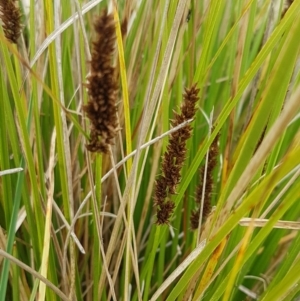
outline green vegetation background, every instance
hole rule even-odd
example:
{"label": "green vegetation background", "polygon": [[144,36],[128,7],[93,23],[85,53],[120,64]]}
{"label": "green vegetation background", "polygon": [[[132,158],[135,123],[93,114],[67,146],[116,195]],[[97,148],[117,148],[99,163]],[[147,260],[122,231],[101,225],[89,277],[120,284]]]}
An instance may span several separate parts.
{"label": "green vegetation background", "polygon": [[[299,63],[300,1],[216,0],[208,1],[166,0],[118,1],[115,12],[113,1],[31,1],[29,11],[24,10],[22,20],[24,27],[17,45],[9,43],[0,28],[0,167],[1,171],[22,167],[23,171],[1,176],[0,185],[0,300],[130,300],[252,300],[298,300],[300,279],[299,235],[300,191],[299,169],[300,157],[299,133],[300,117]],[[93,21],[107,5],[114,12],[118,41],[115,62],[120,78],[118,112],[121,129],[110,155],[88,154],[85,147],[89,132],[89,124],[82,111],[82,105],[89,101],[84,83],[88,74],[93,35]],[[166,149],[168,136],[160,137],[169,130],[174,111],[179,111],[184,89],[195,83],[200,88],[198,110],[192,123],[193,133],[187,144],[188,152],[177,193],[172,199],[177,206],[169,225],[159,226],[155,224],[155,211],[152,198],[156,179],[160,172],[161,158]],[[199,180],[199,168],[204,165],[211,144],[219,132],[219,161],[214,173],[214,192],[211,202],[215,207],[201,232],[190,230],[190,216],[195,207],[195,193]],[[252,216],[252,222],[245,227],[240,225],[241,219]],[[144,143],[159,137],[152,145],[140,148]],[[258,218],[267,220],[264,227],[258,227]],[[127,31],[122,37],[120,28],[126,24]],[[124,157],[134,151],[134,156],[122,161]],[[121,166],[107,174],[121,160]],[[278,230],[278,220],[286,221]]]}

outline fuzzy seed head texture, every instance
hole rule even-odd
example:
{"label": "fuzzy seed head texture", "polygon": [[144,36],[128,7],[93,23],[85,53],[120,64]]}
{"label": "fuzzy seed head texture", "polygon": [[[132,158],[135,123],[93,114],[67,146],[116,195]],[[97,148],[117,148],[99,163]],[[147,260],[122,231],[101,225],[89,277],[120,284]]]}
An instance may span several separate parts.
{"label": "fuzzy seed head texture", "polygon": [[112,14],[108,14],[106,9],[96,21],[94,26],[97,37],[93,44],[91,66],[91,72],[88,78],[87,89],[88,87],[89,102],[82,107],[91,123],[90,130],[90,138],[89,142],[86,146],[89,151],[93,152],[108,153],[108,146],[113,144],[114,139],[117,133],[117,128],[116,103],[118,92],[118,88],[117,81],[115,77],[115,69],[112,65],[112,61],[115,49],[116,36],[115,31],[115,22]]}
{"label": "fuzzy seed head texture", "polygon": [[14,0],[0,0],[0,17],[2,21],[2,25],[5,37],[11,42],[17,44],[17,41],[21,33],[22,28],[21,23],[21,13],[16,1]]}
{"label": "fuzzy seed head texture", "polygon": [[[181,170],[186,159],[186,142],[191,136],[192,128],[189,124],[170,135],[169,143],[163,157],[161,170],[162,174],[156,183],[154,198],[154,204],[157,208],[157,219],[156,223],[159,225],[168,224],[175,208],[175,205],[170,196],[176,194],[176,189],[181,179]],[[174,112],[174,118],[171,122],[171,126],[175,127],[187,120],[194,118],[196,111],[196,104],[199,99],[198,95],[199,89],[194,85],[190,88],[185,90],[183,97],[183,102],[180,109],[180,113]]]}

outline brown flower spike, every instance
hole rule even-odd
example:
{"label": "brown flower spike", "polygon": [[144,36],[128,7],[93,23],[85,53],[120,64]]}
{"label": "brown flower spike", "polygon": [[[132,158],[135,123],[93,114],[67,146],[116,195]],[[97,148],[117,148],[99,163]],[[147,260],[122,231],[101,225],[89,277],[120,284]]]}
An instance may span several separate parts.
{"label": "brown flower spike", "polygon": [[[174,210],[175,206],[174,202],[171,201],[170,196],[176,194],[176,188],[180,181],[180,173],[186,157],[186,142],[191,136],[192,127],[189,124],[171,134],[167,149],[163,157],[162,166],[162,174],[156,183],[154,199],[154,204],[157,208],[157,219],[156,223],[159,225],[168,224]],[[194,118],[196,111],[195,105],[199,99],[198,96],[199,89],[196,88],[195,84],[189,89],[185,89],[184,98],[181,108],[181,114],[174,112],[175,119],[171,121],[171,125],[175,127],[187,120]]]}
{"label": "brown flower spike", "polygon": [[2,22],[3,30],[6,38],[11,42],[16,44],[19,37],[20,36],[22,27],[21,26],[21,14],[19,8],[16,3],[18,1],[12,0],[0,0],[0,15]]}
{"label": "brown flower spike", "polygon": [[[205,221],[211,211],[212,206],[211,205],[211,198],[213,190],[213,172],[217,164],[217,157],[219,152],[218,143],[219,137],[219,133],[212,143],[209,152],[206,181],[205,186],[204,200],[203,209],[203,217],[202,221]],[[190,220],[191,222],[191,229],[196,230],[199,224],[200,210],[201,198],[202,200],[203,183],[205,168],[203,165],[200,169],[200,183],[197,188],[196,193],[196,198],[197,208],[192,212]]]}
{"label": "brown flower spike", "polygon": [[115,69],[112,65],[112,61],[115,48],[116,35],[115,34],[115,22],[112,14],[107,14],[106,9],[95,22],[95,30],[97,34],[97,38],[93,43],[91,66],[91,73],[88,77],[88,81],[87,85],[89,97],[87,105],[83,106],[83,109],[90,120],[91,124],[90,140],[86,147],[90,152],[95,152],[108,153],[108,145],[113,145],[113,140],[116,135],[117,131],[116,101],[117,99],[118,87],[115,75]]}

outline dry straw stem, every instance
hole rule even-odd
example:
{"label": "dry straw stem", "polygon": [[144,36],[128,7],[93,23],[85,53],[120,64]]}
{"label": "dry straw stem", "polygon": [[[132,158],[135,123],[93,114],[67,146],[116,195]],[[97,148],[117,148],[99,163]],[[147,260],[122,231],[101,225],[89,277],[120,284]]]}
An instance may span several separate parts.
{"label": "dry straw stem", "polygon": [[95,21],[95,30],[97,34],[97,38],[93,43],[91,67],[91,73],[88,77],[87,89],[88,87],[89,100],[87,105],[83,106],[83,108],[91,122],[91,127],[90,140],[87,145],[87,149],[92,152],[108,153],[108,145],[112,145],[117,132],[117,127],[116,104],[118,88],[117,82],[114,75],[115,68],[112,65],[112,60],[115,49],[115,43],[116,39],[115,30],[115,22],[112,14],[107,14],[107,10],[104,10],[100,17]]}
{"label": "dry straw stem", "polygon": [[196,193],[196,201],[198,208],[192,212],[191,219],[190,218],[191,224],[191,228],[194,230],[198,229],[200,217],[201,203],[204,188],[204,194],[202,215],[202,224],[206,220],[212,209],[211,203],[211,199],[214,185],[213,180],[213,173],[215,168],[217,164],[217,159],[219,151],[218,145],[219,135],[218,133],[211,145],[208,156],[207,170],[206,175],[206,180],[204,184],[205,170],[205,166],[200,168],[200,183],[197,188]]}
{"label": "dry straw stem", "polygon": [[[47,276],[48,270],[49,256],[51,236],[52,209],[53,204],[54,186],[55,181],[54,177],[55,159],[56,135],[56,131],[55,128],[52,134],[49,165],[48,171],[49,173],[49,187],[47,195],[46,219],[44,236],[43,251],[41,269],[41,275],[46,278]],[[44,282],[40,282],[39,289],[39,296],[41,300],[45,299],[46,291],[46,285]]]}
{"label": "dry straw stem", "polygon": [[[168,224],[175,207],[174,202],[170,200],[170,195],[174,195],[176,192],[176,188],[180,181],[180,175],[182,167],[186,158],[186,142],[191,136],[192,128],[189,124],[176,132],[172,133],[167,148],[167,150],[164,155],[162,163],[162,174],[156,183],[154,201],[154,203],[157,208],[157,224],[161,225],[164,224]],[[171,126],[174,127],[185,121],[194,117],[196,112],[196,104],[199,99],[198,97],[199,89],[194,85],[190,88],[185,90],[183,103],[181,107],[181,114],[174,112],[175,119],[171,121]]]}
{"label": "dry straw stem", "polygon": [[[269,219],[253,218],[244,218],[240,220],[239,224],[242,226],[250,226],[253,222],[253,226],[256,227],[263,227],[268,223]],[[284,229],[296,230],[300,230],[300,222],[288,221],[278,220],[273,227],[273,228]]]}
{"label": "dry straw stem", "polygon": [[15,0],[0,0],[0,14],[2,21],[3,30],[6,38],[13,43],[17,44],[17,41],[21,33],[22,26],[21,25],[21,14],[18,6]]}
{"label": "dry straw stem", "polygon": [[154,301],[158,299],[169,285],[181,274],[185,271],[198,255],[202,252],[206,245],[206,240],[203,240],[185,259],[172,273],[162,284],[154,294],[150,300],[150,301]]}
{"label": "dry straw stem", "polygon": [[17,168],[14,168],[6,170],[0,171],[0,177],[2,176],[11,174],[21,172],[23,171],[23,168],[19,168],[21,167]]}

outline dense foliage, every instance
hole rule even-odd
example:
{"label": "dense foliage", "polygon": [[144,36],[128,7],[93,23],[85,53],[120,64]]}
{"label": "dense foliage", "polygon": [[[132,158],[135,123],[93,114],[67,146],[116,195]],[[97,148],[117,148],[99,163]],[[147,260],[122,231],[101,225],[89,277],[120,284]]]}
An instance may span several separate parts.
{"label": "dense foliage", "polygon": [[69,1],[30,1],[0,0],[0,178],[0,301],[51,300],[194,300],[298,300],[300,296],[299,218],[300,214],[300,110],[299,63],[300,1],[239,0],[235,1],[213,0]]}

